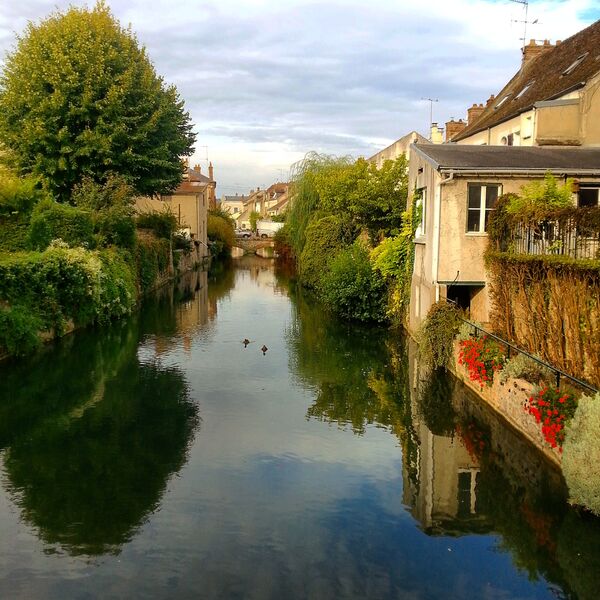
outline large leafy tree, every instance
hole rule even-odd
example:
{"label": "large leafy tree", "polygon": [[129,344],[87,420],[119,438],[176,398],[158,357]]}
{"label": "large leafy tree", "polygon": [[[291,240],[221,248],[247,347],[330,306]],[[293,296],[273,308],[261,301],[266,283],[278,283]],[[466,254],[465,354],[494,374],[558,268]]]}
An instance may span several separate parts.
{"label": "large leafy tree", "polygon": [[38,175],[57,199],[68,200],[73,187],[86,177],[101,183],[112,174],[120,174],[140,194],[168,193],[178,185],[182,176],[181,157],[192,154],[195,136],[189,116],[175,88],[167,85],[157,74],[144,49],[130,30],[121,27],[102,0],[92,9],[71,7],[65,12],[56,12],[38,24],[30,23],[7,58],[0,82],[0,137],[6,149],[5,156],[20,173]]}

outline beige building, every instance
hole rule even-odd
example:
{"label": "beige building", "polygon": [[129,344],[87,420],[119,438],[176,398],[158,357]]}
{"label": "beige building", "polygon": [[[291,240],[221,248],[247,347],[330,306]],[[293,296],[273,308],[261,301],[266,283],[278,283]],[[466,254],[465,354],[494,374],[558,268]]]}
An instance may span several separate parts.
{"label": "beige building", "polygon": [[369,161],[375,163],[378,169],[381,168],[386,160],[394,160],[402,155],[406,156],[408,162],[410,159],[410,146],[414,143],[425,144],[429,141],[416,131],[413,131],[402,137],[384,149],[367,159]]}
{"label": "beige building", "polygon": [[207,219],[211,194],[214,193],[214,188],[208,178],[204,177],[199,170],[187,169],[182,182],[176,190],[170,195],[163,195],[160,199],[144,197],[136,199],[136,212],[145,212],[171,210],[176,217],[181,228],[188,232],[196,244],[199,258],[208,256]]}
{"label": "beige building", "polygon": [[244,211],[244,203],[248,200],[248,196],[236,194],[232,196],[223,195],[219,203],[219,207],[224,211],[228,213],[237,223],[237,220],[241,215]]}
{"label": "beige building", "polygon": [[453,120],[446,124],[446,140],[462,144],[481,145],[548,146],[600,146],[600,20],[563,42],[557,41],[555,46],[547,40],[538,45],[533,39],[524,47],[521,68],[496,96],[491,96],[485,106],[474,104],[469,111],[467,122]]}
{"label": "beige building", "polygon": [[600,192],[600,148],[555,148],[492,146],[477,147],[452,144],[417,144],[412,146],[412,155],[409,167],[409,188],[421,192],[422,219],[415,236],[415,257],[411,294],[409,328],[415,332],[433,304],[444,297],[451,298],[469,312],[472,319],[486,323],[489,318],[489,303],[484,255],[488,243],[487,228],[488,217],[499,195],[511,192],[519,193],[522,186],[536,179],[541,180],[548,170],[561,180],[571,176],[579,182],[576,201],[581,205],[589,205],[593,199],[597,205]]}

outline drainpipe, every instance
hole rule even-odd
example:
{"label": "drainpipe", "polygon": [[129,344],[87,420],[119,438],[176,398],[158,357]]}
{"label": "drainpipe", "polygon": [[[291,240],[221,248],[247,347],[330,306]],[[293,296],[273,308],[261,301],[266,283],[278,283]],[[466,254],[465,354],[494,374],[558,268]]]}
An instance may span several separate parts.
{"label": "drainpipe", "polygon": [[449,176],[441,180],[439,184],[436,187],[434,202],[434,214],[433,237],[433,248],[432,269],[434,278],[435,292],[435,299],[438,303],[440,299],[439,270],[440,242],[441,207],[442,193],[442,186],[446,185],[454,180],[454,172],[451,172]]}

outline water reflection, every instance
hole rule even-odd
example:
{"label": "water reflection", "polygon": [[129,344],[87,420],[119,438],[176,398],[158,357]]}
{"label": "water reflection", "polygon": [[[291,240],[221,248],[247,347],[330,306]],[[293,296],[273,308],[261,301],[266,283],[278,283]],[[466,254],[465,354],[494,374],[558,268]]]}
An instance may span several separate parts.
{"label": "water reflection", "polygon": [[[204,273],[158,294],[156,304],[148,304],[138,317],[99,331],[85,331],[69,337],[25,363],[15,363],[0,377],[0,440],[4,448],[3,465],[7,486],[25,521],[32,525],[46,544],[73,555],[95,555],[118,552],[160,502],[170,477],[183,467],[199,418],[197,407],[190,401],[184,374],[176,367],[165,367],[155,360],[140,363],[136,348],[149,329],[181,334],[184,338],[194,326],[206,321],[206,289],[200,289],[206,277]],[[155,357],[160,356],[161,348],[157,344]],[[190,295],[188,285],[194,286]]]}

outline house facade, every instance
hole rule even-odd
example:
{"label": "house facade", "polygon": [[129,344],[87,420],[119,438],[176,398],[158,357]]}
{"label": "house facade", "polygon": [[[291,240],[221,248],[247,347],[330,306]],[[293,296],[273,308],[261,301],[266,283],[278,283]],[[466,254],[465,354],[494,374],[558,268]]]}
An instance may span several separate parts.
{"label": "house facade", "polygon": [[450,298],[470,312],[471,319],[485,323],[489,321],[490,303],[484,257],[488,242],[487,229],[488,219],[498,197],[509,192],[519,193],[522,186],[536,179],[541,180],[549,170],[559,179],[576,178],[578,192],[573,201],[585,206],[589,196],[600,194],[600,148],[549,148],[494,146],[478,147],[449,144],[414,144],[409,167],[409,189],[416,190],[420,198],[422,218],[415,237],[415,260],[412,280],[409,325],[411,331],[416,331],[434,303],[443,298]]}
{"label": "house facade", "polygon": [[412,131],[394,142],[382,150],[367,159],[370,162],[374,162],[379,170],[386,160],[394,160],[403,155],[406,156],[408,162],[410,159],[410,146],[414,143],[424,144],[429,143],[427,139],[416,131]]}
{"label": "house facade", "polygon": [[466,122],[452,121],[446,124],[447,140],[460,144],[479,145],[548,146],[600,146],[600,62],[599,58],[600,38],[600,20],[564,41],[552,44],[547,40],[538,45],[533,39],[524,47],[521,68],[496,96],[491,96],[485,105],[474,105]]}

